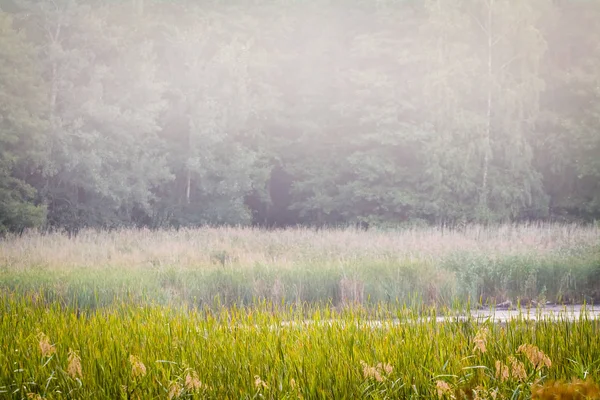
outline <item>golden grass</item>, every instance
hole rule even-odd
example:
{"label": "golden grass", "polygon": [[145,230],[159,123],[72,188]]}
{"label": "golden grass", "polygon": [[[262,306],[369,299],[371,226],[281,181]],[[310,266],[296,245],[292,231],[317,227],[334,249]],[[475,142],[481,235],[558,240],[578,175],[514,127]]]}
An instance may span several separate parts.
{"label": "golden grass", "polygon": [[347,264],[364,260],[412,260],[422,262],[435,262],[459,251],[493,258],[525,254],[534,256],[598,245],[600,241],[600,228],[596,226],[549,224],[521,224],[490,227],[471,225],[462,230],[444,230],[440,228],[418,228],[389,231],[342,229],[312,230],[304,228],[268,231],[252,228],[227,227],[153,231],[148,230],[84,231],[72,238],[58,233],[44,235],[33,233],[0,241],[0,265],[8,266],[12,269],[45,268],[53,270],[67,269],[75,267],[96,268],[116,267],[137,268],[165,265],[186,269],[212,266],[227,263],[242,267],[276,264],[280,268],[291,268],[309,263]]}

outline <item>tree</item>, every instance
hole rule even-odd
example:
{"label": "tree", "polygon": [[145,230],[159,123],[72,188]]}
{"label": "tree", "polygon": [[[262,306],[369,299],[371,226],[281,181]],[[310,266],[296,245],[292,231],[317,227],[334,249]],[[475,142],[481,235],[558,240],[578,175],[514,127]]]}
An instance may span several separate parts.
{"label": "tree", "polygon": [[338,90],[343,92],[331,112],[341,123],[337,129],[344,132],[344,147],[345,159],[336,183],[339,193],[335,207],[347,223],[395,224],[419,217],[420,198],[417,185],[422,176],[422,142],[425,132],[416,115],[417,105],[413,100],[415,96],[414,78],[418,78],[419,64],[416,56],[417,42],[416,29],[420,21],[415,10],[392,7],[362,17],[357,24],[362,30],[353,34],[349,47],[349,57],[340,69],[340,82]]}
{"label": "tree", "polygon": [[431,207],[434,214],[452,219],[460,216],[482,220],[518,218],[522,210],[530,208],[544,208],[545,201],[540,174],[534,169],[531,142],[539,115],[540,95],[544,87],[539,72],[546,45],[536,25],[540,15],[550,7],[543,2],[534,4],[504,0],[470,0],[458,2],[437,0],[429,3],[430,22],[424,32],[430,44],[424,57],[429,71],[425,79],[427,86],[425,103],[429,104],[432,112],[425,120],[433,123],[436,133],[427,144],[429,157],[425,184],[441,201]]}
{"label": "tree", "polygon": [[36,37],[42,47],[42,61],[50,88],[49,98],[51,121],[43,179],[39,183],[41,192],[48,203],[50,225],[76,230],[85,226],[113,227],[132,223],[132,213],[137,209],[149,211],[153,199],[152,190],[160,183],[170,178],[158,135],[157,119],[164,107],[162,98],[163,86],[155,77],[152,43],[137,40],[122,27],[111,22],[110,8],[94,7],[72,0],[57,1],[52,2],[26,3],[32,37]]}
{"label": "tree", "polygon": [[544,177],[544,189],[550,199],[550,211],[553,218],[569,220],[591,219],[600,217],[600,168],[598,164],[600,149],[599,119],[600,101],[600,82],[598,71],[600,64],[600,51],[594,38],[600,31],[596,23],[600,15],[600,4],[593,2],[560,2],[557,13],[561,17],[548,19],[544,32],[550,45],[543,64],[542,73],[548,83],[548,88],[542,102],[542,120],[535,139],[535,155],[536,167]]}
{"label": "tree", "polygon": [[600,54],[594,35],[600,12],[598,3],[543,0],[314,1],[291,2],[274,0],[242,2],[143,0],[3,0],[0,5],[17,13],[14,24],[5,23],[1,43],[0,85],[0,223],[5,229],[18,230],[41,223],[46,205],[49,226],[74,230],[87,226],[107,228],[128,225],[159,227],[257,223],[273,226],[304,224],[367,224],[493,222],[553,218],[589,220],[600,217],[600,84],[597,76]]}
{"label": "tree", "polygon": [[34,49],[26,40],[24,36],[13,29],[11,17],[0,11],[0,234],[10,231],[20,231],[24,229],[39,226],[45,221],[45,207],[35,203],[36,196],[34,188],[25,181],[39,164],[39,153],[43,138],[42,134],[44,126],[44,86],[36,66]]}
{"label": "tree", "polygon": [[162,19],[154,23],[152,30],[161,29],[163,33],[156,39],[160,54],[160,71],[167,84],[168,107],[162,119],[163,129],[162,136],[167,144],[168,166],[175,176],[174,180],[161,188],[160,219],[176,225],[194,225],[212,223],[247,224],[251,222],[251,215],[244,202],[247,194],[251,192],[256,182],[261,180],[264,187],[265,174],[259,162],[259,153],[247,144],[258,139],[261,127],[259,121],[262,108],[269,106],[269,100],[263,96],[264,89],[256,78],[260,71],[260,49],[255,41],[257,28],[252,18],[242,19],[240,10],[232,7],[227,14],[211,10],[190,10],[171,5],[170,10],[181,18],[178,25],[165,23]]}

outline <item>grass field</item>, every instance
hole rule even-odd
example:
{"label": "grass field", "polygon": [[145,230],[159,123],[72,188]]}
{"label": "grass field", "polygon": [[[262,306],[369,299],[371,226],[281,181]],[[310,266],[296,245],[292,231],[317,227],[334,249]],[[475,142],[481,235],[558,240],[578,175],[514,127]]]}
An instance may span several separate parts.
{"label": "grass field", "polygon": [[[459,398],[500,399],[553,398],[549,391],[580,399],[600,397],[600,339],[600,321],[583,315],[579,320],[544,320],[535,323],[522,318],[500,325],[490,321],[453,319],[462,304],[527,299],[567,303],[600,301],[600,228],[567,225],[507,226],[489,228],[474,226],[452,231],[430,228],[398,231],[310,230],[263,231],[254,229],[226,228],[153,232],[145,231],[84,232],[72,239],[60,234],[13,237],[0,241],[0,399],[160,399],[203,398],[228,399]],[[430,317],[441,315],[450,316],[442,323]]]}
{"label": "grass field", "polygon": [[46,298],[86,308],[102,306],[121,300],[167,304],[214,305],[247,305],[261,299],[287,304],[322,303],[338,306],[350,303],[451,304],[455,300],[487,303],[523,299],[563,303],[600,302],[600,226],[548,225],[508,225],[491,228],[476,226],[450,231],[437,228],[426,228],[395,231],[319,230],[297,229],[278,231],[266,231],[244,228],[222,228],[155,232],[126,230],[100,233],[87,231],[73,238],[61,234],[45,235],[32,234],[0,241],[0,289],[17,293],[42,292]]}
{"label": "grass field", "polygon": [[[3,295],[0,300],[2,315],[0,322],[0,398],[15,399],[117,399],[121,398],[158,399],[189,398],[241,399],[260,398],[280,399],[401,398],[485,398],[526,399],[541,391],[540,386],[562,379],[571,382],[563,391],[586,390],[589,395],[599,394],[596,384],[600,377],[600,323],[584,317],[574,323],[563,320],[532,323],[519,319],[503,325],[475,321],[421,322],[418,314],[407,308],[381,309],[371,313],[357,307],[339,312],[326,308],[280,310],[274,313],[267,302],[249,309],[223,308],[219,311],[178,309],[161,306],[133,307],[129,304],[115,305],[103,310],[75,312],[55,304],[48,306],[40,299]],[[381,324],[374,328],[363,322],[375,317]]]}

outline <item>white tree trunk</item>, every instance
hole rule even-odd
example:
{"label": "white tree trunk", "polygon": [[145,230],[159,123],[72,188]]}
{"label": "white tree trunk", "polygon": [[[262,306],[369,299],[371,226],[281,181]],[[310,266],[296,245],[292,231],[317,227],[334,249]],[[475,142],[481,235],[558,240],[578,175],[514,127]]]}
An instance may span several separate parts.
{"label": "white tree trunk", "polygon": [[488,5],[487,38],[488,38],[487,59],[487,100],[486,123],[484,138],[484,152],[483,169],[481,190],[480,199],[480,205],[485,209],[487,209],[488,203],[488,180],[489,166],[491,155],[491,147],[490,138],[491,134],[492,102],[492,93],[493,71],[492,65],[493,59],[493,10],[494,0],[489,0]]}

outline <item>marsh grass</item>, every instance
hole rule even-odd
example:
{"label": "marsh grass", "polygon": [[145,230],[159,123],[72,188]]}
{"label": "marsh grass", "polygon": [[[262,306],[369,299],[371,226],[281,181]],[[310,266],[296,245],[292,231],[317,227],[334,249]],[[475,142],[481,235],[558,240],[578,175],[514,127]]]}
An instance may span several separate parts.
{"label": "marsh grass", "polygon": [[[371,310],[357,307],[342,310],[321,306],[290,308],[263,302],[246,307],[188,309],[149,305],[140,308],[124,302],[97,310],[80,312],[40,298],[3,294],[0,299],[0,399],[41,398],[49,399],[190,398],[247,399],[256,398],[374,398],[462,398],[530,398],[534,389],[540,393],[555,381],[600,381],[600,326],[597,320],[588,319],[585,314],[576,322],[564,319],[544,320],[536,323],[518,318],[502,325],[473,319],[438,322],[421,318],[439,316],[435,308],[423,313],[404,307],[390,307],[384,304]],[[453,310],[447,309],[446,315],[453,316]]]}
{"label": "marsh grass", "polygon": [[389,231],[341,229],[318,230],[298,229],[268,231],[251,228],[208,228],[172,231],[120,230],[107,232],[85,231],[74,237],[56,233],[43,235],[35,233],[0,240],[0,289],[22,293],[44,292],[45,298],[92,308],[104,306],[120,300],[204,306],[217,302],[224,305],[249,305],[257,298],[297,305],[307,302],[331,302],[336,305],[390,303],[407,303],[417,296],[426,304],[451,304],[454,299],[491,304],[507,300],[532,300],[564,303],[600,301],[600,227],[538,223],[537,225],[469,226],[461,230],[446,230],[439,228],[419,228]]}
{"label": "marsh grass", "polygon": [[408,398],[547,398],[550,392],[595,394],[600,376],[600,323],[584,314],[579,320],[558,319],[533,322],[521,317],[500,325],[457,315],[466,306],[508,299],[571,302],[600,300],[600,230],[597,226],[541,225],[472,226],[451,231],[434,228],[367,232],[348,229],[263,231],[249,228],[210,228],[174,231],[127,230],[106,232],[83,231],[79,236],[29,234],[0,240],[0,399],[156,399],[205,398],[225,399]]}
{"label": "marsh grass", "polygon": [[95,268],[117,267],[124,268],[177,266],[183,268],[234,266],[244,268],[260,265],[276,265],[280,268],[294,268],[298,263],[305,264],[317,263],[350,264],[364,261],[417,260],[424,263],[436,263],[456,254],[486,255],[491,258],[527,255],[534,257],[551,253],[567,256],[580,254],[582,250],[598,245],[600,238],[600,226],[589,226],[552,224],[486,226],[472,225],[460,230],[450,230],[437,227],[390,230],[327,229],[318,231],[305,228],[267,231],[255,228],[241,228],[227,227],[154,231],[143,229],[138,230],[84,231],[74,237],[59,233],[43,234],[32,233],[0,240],[0,264],[16,269],[48,268],[53,270],[70,269],[74,267]]}

